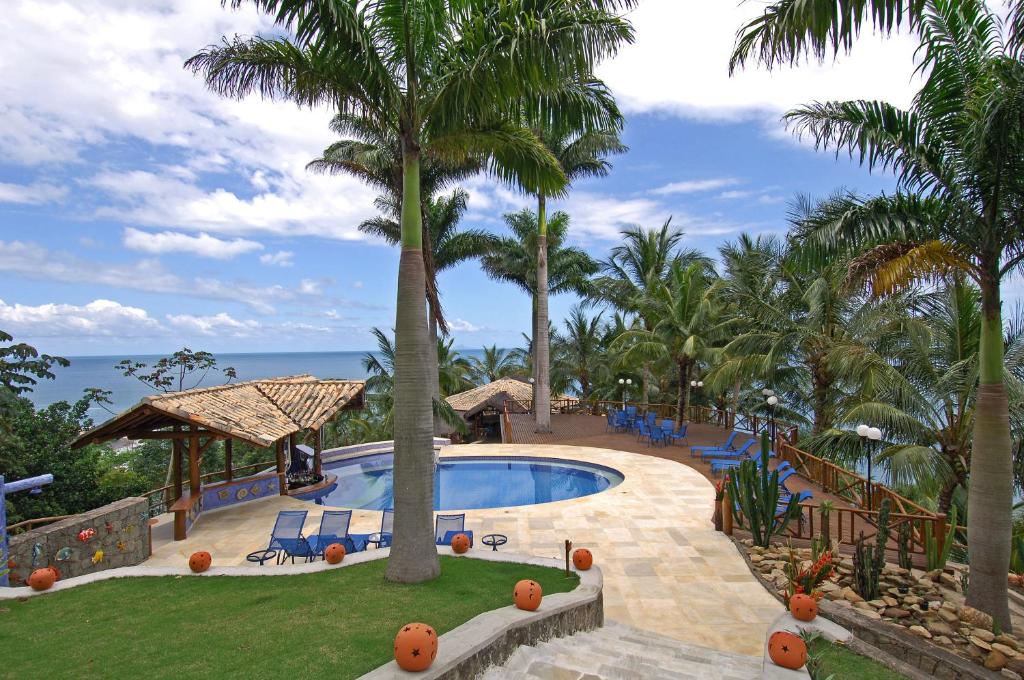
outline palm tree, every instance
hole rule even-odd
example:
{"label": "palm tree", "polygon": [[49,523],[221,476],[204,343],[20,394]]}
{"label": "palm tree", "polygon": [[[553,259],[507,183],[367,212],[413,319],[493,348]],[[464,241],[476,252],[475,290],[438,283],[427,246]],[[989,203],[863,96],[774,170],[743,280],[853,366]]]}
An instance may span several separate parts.
{"label": "palm tree", "polygon": [[1011,437],[1004,367],[1001,283],[1024,262],[1024,237],[1019,210],[1024,194],[1024,126],[1018,115],[1024,72],[1021,60],[1021,5],[1016,2],[1007,37],[1000,34],[1001,23],[979,2],[950,3],[926,1],[918,29],[922,43],[922,69],[929,77],[908,112],[883,102],[853,101],[808,105],[787,114],[787,120],[801,133],[811,134],[819,147],[851,151],[870,167],[890,168],[897,175],[899,194],[862,200],[849,196],[838,197],[805,223],[798,236],[823,249],[843,248],[857,254],[852,275],[868,281],[875,294],[884,294],[912,281],[957,272],[974,281],[980,292],[982,316],[979,352],[980,371],[971,461],[968,517],[971,575],[968,603],[993,615],[1004,629],[1010,625],[1006,594],[1013,494]]}
{"label": "palm tree", "polygon": [[513,353],[505,349],[499,349],[495,344],[490,347],[483,347],[483,358],[471,357],[470,377],[473,382],[482,385],[516,373],[522,368]]}
{"label": "palm tree", "polygon": [[671,263],[665,279],[650,283],[645,298],[637,303],[640,316],[653,322],[651,329],[625,331],[612,345],[613,351],[621,351],[627,360],[633,357],[670,362],[676,368],[677,396],[677,411],[680,419],[685,419],[688,412],[691,374],[700,362],[708,359],[715,344],[723,338],[723,328],[717,294],[721,284],[713,269],[704,261],[687,264],[677,259]]}
{"label": "palm tree", "polygon": [[[653,331],[655,320],[644,316],[641,309],[641,301],[649,297],[647,293],[662,282],[675,259],[688,263],[710,261],[697,250],[678,248],[683,236],[680,230],[670,228],[671,217],[658,229],[644,229],[638,226],[630,227],[622,231],[622,243],[612,248],[608,258],[601,262],[602,276],[592,283],[592,298],[610,303],[621,311],[639,316],[646,331]],[[645,406],[649,401],[652,378],[650,360],[645,360],[643,366],[641,401]]]}
{"label": "palm tree", "polygon": [[[507,120],[503,113],[521,108],[522,102],[540,100],[560,83],[575,82],[594,71],[596,61],[615,53],[622,41],[633,39],[631,26],[612,12],[633,4],[632,0],[588,0],[537,4],[408,0],[252,0],[258,8],[273,15],[275,23],[292,37],[237,37],[207,48],[188,60],[187,67],[204,74],[208,87],[221,94],[241,98],[252,93],[294,101],[300,105],[327,104],[379,127],[391,127],[401,143],[403,165],[400,257],[396,317],[395,404],[395,517],[393,545],[386,572],[392,581],[419,582],[435,578],[440,570],[433,533],[433,468],[430,354],[435,349],[429,341],[423,303],[426,294],[420,173],[424,150],[455,159],[486,158],[516,171],[522,182],[533,191],[559,192],[566,181],[556,161],[530,130]],[[233,8],[245,0],[231,0]]]}
{"label": "palm tree", "polygon": [[[512,283],[531,296],[532,306],[532,326],[529,340],[530,364],[534,378],[534,409],[540,409],[540,385],[536,382],[539,371],[537,344],[550,333],[539,333],[539,278],[540,231],[538,215],[525,209],[515,213],[505,213],[504,219],[514,237],[502,237],[490,253],[482,258],[481,263],[483,271],[496,280]],[[597,272],[598,264],[582,249],[564,245],[570,222],[569,214],[557,210],[547,222],[544,253],[546,257],[547,273],[545,280],[548,296],[569,292],[586,295],[590,290],[588,277]]]}
{"label": "palm tree", "polygon": [[608,357],[607,346],[603,343],[604,337],[601,312],[589,319],[581,305],[574,305],[565,321],[565,332],[554,335],[554,372],[569,376],[576,384],[577,392],[582,400],[590,400],[594,379],[599,377],[598,373],[606,370]]}
{"label": "palm tree", "polygon": [[[602,177],[607,175],[611,167],[606,158],[609,154],[626,152],[627,148],[618,138],[623,123],[611,97],[603,93],[603,84],[600,92],[606,105],[598,108],[606,113],[608,121],[600,129],[588,130],[559,129],[551,126],[542,128],[540,136],[545,145],[558,160],[569,184],[584,177]],[[547,241],[548,233],[546,205],[547,193],[542,190],[537,193],[538,206],[537,279],[537,305],[535,329],[542,330],[534,336],[535,366],[535,412],[537,432],[550,432],[551,409],[550,338],[546,330],[548,326],[548,298],[549,294]]]}
{"label": "palm tree", "polygon": [[470,379],[473,366],[469,359],[452,349],[454,338],[446,340],[440,338],[437,342],[438,351],[437,358],[439,368],[441,395],[445,397],[470,389],[475,386]]}

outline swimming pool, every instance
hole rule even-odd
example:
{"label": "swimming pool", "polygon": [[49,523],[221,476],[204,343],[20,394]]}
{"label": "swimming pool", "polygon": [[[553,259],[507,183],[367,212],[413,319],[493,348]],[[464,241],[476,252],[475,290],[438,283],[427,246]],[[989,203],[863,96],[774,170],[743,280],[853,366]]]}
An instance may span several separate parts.
{"label": "swimming pool", "polygon": [[[612,468],[575,461],[549,458],[524,458],[508,456],[440,458],[434,481],[435,510],[479,509],[537,504],[570,499],[597,493],[616,486],[623,481],[623,475]],[[318,499],[318,503],[338,507],[379,510],[393,507],[393,454],[389,452],[364,456],[325,464],[324,470],[337,476],[337,486]]]}

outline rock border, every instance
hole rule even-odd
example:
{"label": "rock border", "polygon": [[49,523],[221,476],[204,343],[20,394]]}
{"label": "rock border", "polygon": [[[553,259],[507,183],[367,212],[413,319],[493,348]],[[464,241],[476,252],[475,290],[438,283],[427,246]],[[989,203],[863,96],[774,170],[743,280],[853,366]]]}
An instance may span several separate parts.
{"label": "rock border", "polygon": [[[1002,674],[991,671],[929,643],[921,644],[920,638],[904,631],[902,627],[883,620],[875,620],[860,616],[853,609],[822,599],[819,603],[819,614],[849,630],[853,636],[846,644],[849,649],[913,680],[957,680],[964,678],[979,680],[1006,679]],[[745,548],[737,538],[730,537],[734,546],[746,563],[750,571],[766,590],[779,601],[784,602],[776,591],[774,584],[767,580],[753,565]]]}

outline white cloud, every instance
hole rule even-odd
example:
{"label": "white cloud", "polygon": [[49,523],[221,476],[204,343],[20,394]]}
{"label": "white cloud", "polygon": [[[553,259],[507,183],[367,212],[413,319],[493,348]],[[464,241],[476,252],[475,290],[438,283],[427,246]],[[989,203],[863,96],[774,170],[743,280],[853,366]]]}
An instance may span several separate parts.
{"label": "white cloud", "polygon": [[223,240],[202,232],[195,236],[177,232],[166,231],[155,233],[147,232],[128,227],[124,230],[123,245],[128,249],[157,255],[176,252],[193,254],[202,257],[224,260],[233,258],[241,254],[264,249],[260,243],[244,239]]}
{"label": "white cloud", "polygon": [[205,316],[200,316],[184,314],[174,315],[168,314],[167,319],[179,332],[190,333],[211,337],[250,337],[262,329],[260,322],[253,320],[238,320],[224,312],[215,315]]}
{"label": "white cloud", "polygon": [[752,118],[771,122],[771,127],[779,130],[778,114],[800,104],[816,100],[865,98],[883,99],[902,106],[908,105],[918,83],[912,79],[916,41],[904,33],[886,38],[866,34],[857,41],[851,54],[833,63],[802,63],[795,68],[780,68],[771,72],[751,64],[731,78],[728,74],[728,62],[737,30],[759,14],[765,2],[712,2],[696,0],[645,0],[629,15],[636,31],[636,43],[625,47],[615,60],[602,64],[597,74],[608,82],[625,112],[665,112],[702,120],[732,121]]}
{"label": "white cloud", "polygon": [[315,302],[321,292],[316,281],[304,280],[296,290],[279,285],[264,286],[243,281],[225,281],[207,277],[183,278],[166,269],[157,259],[146,259],[128,264],[88,260],[60,251],[51,251],[37,244],[16,241],[0,242],[0,271],[9,272],[31,279],[111,286],[116,288],[238,302],[244,304],[261,313],[275,313],[275,303],[292,301],[306,297]]}
{"label": "white cloud", "polygon": [[42,204],[56,201],[67,195],[67,188],[45,183],[23,184],[0,183],[0,203],[33,204]]}
{"label": "white cloud", "polygon": [[279,252],[266,254],[259,256],[259,261],[263,264],[270,266],[290,267],[294,265],[294,252],[290,251],[277,251]]}
{"label": "white cloud", "polygon": [[449,330],[460,332],[479,332],[483,329],[467,321],[460,318],[457,318],[448,322]]}
{"label": "white cloud", "polygon": [[703,192],[737,184],[739,180],[732,178],[712,178],[710,179],[681,181],[672,183],[650,190],[650,194],[660,195],[685,194]]}
{"label": "white cloud", "polygon": [[82,306],[69,304],[51,303],[34,306],[18,304],[10,305],[0,299],[0,325],[6,330],[20,336],[31,337],[54,337],[67,336],[78,337],[93,336],[125,338],[130,337],[148,337],[162,333],[161,325],[141,308],[126,306],[110,300],[98,299]]}
{"label": "white cloud", "polygon": [[357,289],[361,289],[365,286],[364,285],[363,281],[359,280],[357,280],[352,283],[352,288]]}

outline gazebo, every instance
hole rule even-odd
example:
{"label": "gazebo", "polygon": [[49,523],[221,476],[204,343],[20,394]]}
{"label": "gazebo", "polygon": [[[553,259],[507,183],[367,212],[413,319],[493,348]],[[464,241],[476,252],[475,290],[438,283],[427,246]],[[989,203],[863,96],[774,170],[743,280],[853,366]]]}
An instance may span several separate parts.
{"label": "gazebo", "polygon": [[500,427],[500,415],[507,401],[511,401],[510,408],[519,412],[525,412],[529,410],[528,404],[532,403],[533,395],[533,385],[522,379],[506,377],[445,398],[449,405],[470,425],[477,431]]}
{"label": "gazebo", "polygon": [[[184,540],[189,528],[204,508],[220,507],[276,492],[286,496],[288,490],[285,475],[285,444],[293,452],[300,431],[314,432],[313,472],[319,476],[322,472],[320,427],[341,410],[363,408],[365,381],[322,379],[307,375],[257,380],[148,396],[131,408],[78,437],[72,445],[78,447],[124,437],[131,440],[166,439],[172,442],[173,503],[175,540]],[[262,447],[275,447],[276,471],[268,475],[258,475],[238,480],[232,478],[232,443],[236,439]],[[200,464],[203,453],[217,440],[224,440],[225,461],[224,482],[205,487],[201,485]],[[184,494],[184,459],[187,450],[188,496]]]}

